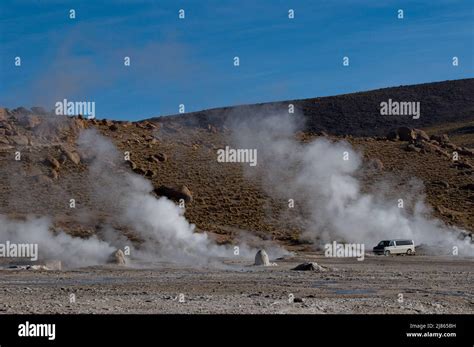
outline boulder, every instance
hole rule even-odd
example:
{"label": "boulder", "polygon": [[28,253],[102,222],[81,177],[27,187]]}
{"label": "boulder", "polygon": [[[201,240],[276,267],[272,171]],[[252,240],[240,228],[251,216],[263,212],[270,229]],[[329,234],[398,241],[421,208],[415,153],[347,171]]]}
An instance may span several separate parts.
{"label": "boulder", "polygon": [[47,165],[54,170],[59,170],[60,166],[60,164],[58,160],[56,158],[52,157],[48,157],[47,159],[46,157],[45,164]]}
{"label": "boulder", "polygon": [[382,161],[380,159],[376,158],[371,158],[368,162],[369,167],[375,170],[380,171],[384,170],[384,166]]}
{"label": "boulder", "polygon": [[412,144],[408,144],[405,148],[406,151],[411,152],[420,152],[421,150],[421,148],[419,148]]}
{"label": "boulder", "polygon": [[146,177],[153,178],[156,176],[156,172],[152,170],[146,170],[145,175]]}
{"label": "boulder", "polygon": [[261,266],[259,265],[268,266],[270,265],[270,263],[268,255],[265,250],[259,250],[256,254],[255,258],[255,262],[254,265]]}
{"label": "boulder", "polygon": [[471,157],[474,157],[474,150],[466,147],[461,147],[463,148],[458,148],[456,149],[458,153],[458,154]]}
{"label": "boulder", "polygon": [[439,186],[447,189],[448,188],[450,187],[449,183],[445,181],[439,180],[437,181],[435,181],[431,182],[432,185]]}
{"label": "boulder", "polygon": [[35,176],[35,181],[40,185],[49,185],[53,183],[53,182],[51,178],[45,175],[37,175],[39,176]]}
{"label": "boulder", "polygon": [[313,262],[306,262],[298,265],[294,268],[291,270],[300,271],[311,271],[324,272],[327,270],[318,264]]}
{"label": "boulder", "polygon": [[146,170],[140,167],[136,167],[136,168],[132,170],[137,174],[142,175],[142,176],[146,174]]}
{"label": "boulder", "polygon": [[180,191],[185,197],[185,201],[187,202],[191,202],[193,199],[193,197],[192,193],[189,189],[189,188],[184,185],[182,186],[181,187]]}
{"label": "boulder", "polygon": [[422,140],[429,141],[430,139],[429,135],[424,131],[420,129],[414,129],[415,135],[416,135],[416,139]]}
{"label": "boulder", "polygon": [[28,145],[29,143],[28,137],[24,135],[17,135],[15,136],[11,136],[10,139],[13,144],[20,145]]}
{"label": "boulder", "polygon": [[450,142],[447,134],[443,134],[441,135],[432,135],[430,138],[430,139],[438,142],[439,143],[446,143]]}
{"label": "boulder", "polygon": [[34,114],[41,115],[47,115],[48,113],[44,108],[39,106],[34,106],[36,107],[32,107],[31,110]]}
{"label": "boulder", "polygon": [[71,161],[75,164],[77,165],[79,164],[81,160],[80,155],[76,152],[70,149],[68,149],[63,147],[62,150],[63,154]]}
{"label": "boulder", "polygon": [[7,121],[9,116],[9,114],[8,109],[4,108],[0,108],[0,121]]}
{"label": "boulder", "polygon": [[168,158],[166,154],[162,153],[156,153],[158,154],[151,155],[149,159],[150,161],[159,162],[163,162],[167,161]]}
{"label": "boulder", "polygon": [[36,115],[24,115],[18,118],[18,124],[26,128],[27,129],[33,129],[40,125],[42,121],[40,117]]}
{"label": "boulder", "polygon": [[460,162],[456,162],[455,165],[458,169],[473,169],[474,167],[474,166],[467,162],[459,161]]}
{"label": "boulder", "polygon": [[59,178],[59,174],[58,171],[53,169],[52,171],[51,169],[50,176],[51,178],[55,180]]}
{"label": "boulder", "polygon": [[399,139],[399,135],[398,135],[397,131],[393,130],[391,131],[387,134],[387,139],[391,141],[397,141]]}
{"label": "boulder", "polygon": [[269,260],[269,259],[268,255],[264,249],[261,249],[256,253],[254,265],[259,266],[275,266],[278,264],[272,263]]}
{"label": "boulder", "polygon": [[465,190],[474,191],[474,183],[470,183],[465,185],[464,185],[460,187],[460,189]]}
{"label": "boulder", "polygon": [[109,263],[111,263],[119,265],[126,265],[127,263],[126,257],[124,253],[121,249],[118,249],[118,250],[112,253],[109,258]]}
{"label": "boulder", "polygon": [[410,128],[406,127],[400,127],[397,129],[397,133],[401,141],[412,141],[416,139],[416,134],[414,130]]}
{"label": "boulder", "polygon": [[181,200],[182,199],[186,202],[191,202],[193,198],[192,193],[187,187],[183,185],[180,189],[169,187],[163,185],[154,190],[155,194],[159,196],[164,196],[172,200],[177,201]]}
{"label": "boulder", "polygon": [[111,120],[106,119],[102,119],[100,122],[101,125],[104,125],[110,127],[112,124],[113,126],[113,121]]}
{"label": "boulder", "polygon": [[137,166],[135,162],[131,160],[128,160],[127,162],[129,166],[132,170],[136,170],[137,168]]}
{"label": "boulder", "polygon": [[31,111],[28,109],[24,107],[20,107],[13,109],[12,112],[15,116],[22,115],[26,115],[31,114]]}
{"label": "boulder", "polygon": [[115,124],[113,124],[109,126],[109,130],[113,131],[117,131],[119,129],[118,125],[114,123]]}

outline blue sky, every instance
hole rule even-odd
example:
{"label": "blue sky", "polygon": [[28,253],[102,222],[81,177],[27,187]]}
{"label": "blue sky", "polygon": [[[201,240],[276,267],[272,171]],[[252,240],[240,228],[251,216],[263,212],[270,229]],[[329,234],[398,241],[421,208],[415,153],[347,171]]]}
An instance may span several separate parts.
{"label": "blue sky", "polygon": [[[436,1],[340,0],[319,1],[309,0],[280,1],[276,0],[141,1],[123,0],[112,1],[2,0],[0,7],[0,105],[10,107],[39,105],[52,110],[55,102],[65,98],[72,101],[95,101],[97,117],[137,120],[154,116],[178,113],[178,104],[184,104],[187,112],[225,106],[332,95],[402,85],[474,77],[474,1],[440,0]],[[13,66],[16,55],[22,58],[22,67]],[[348,68],[341,65],[344,55],[351,59]],[[185,9],[186,19],[178,19],[178,9]],[[131,57],[131,66],[125,68],[123,61],[125,56]],[[69,9],[76,9],[76,20],[69,19]],[[397,19],[397,9],[404,9],[404,20]],[[459,56],[459,66],[452,67],[452,56]],[[288,19],[288,9],[295,9],[295,19]],[[240,57],[240,67],[233,66],[234,55]]]}

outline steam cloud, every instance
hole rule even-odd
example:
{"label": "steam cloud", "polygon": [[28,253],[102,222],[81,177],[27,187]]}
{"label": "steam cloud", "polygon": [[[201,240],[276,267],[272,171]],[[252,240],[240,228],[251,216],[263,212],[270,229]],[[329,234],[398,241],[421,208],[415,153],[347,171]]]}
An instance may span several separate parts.
{"label": "steam cloud", "polygon": [[[16,221],[0,215],[0,242],[9,241],[19,243],[38,243],[40,260],[58,259],[67,267],[77,267],[104,264],[117,248],[130,247],[132,258],[137,260],[175,262],[197,265],[218,264],[218,258],[236,258],[233,245],[218,245],[204,233],[196,233],[194,225],[189,223],[184,216],[184,210],[165,197],[157,198],[151,195],[153,188],[150,182],[138,175],[129,172],[121,155],[111,141],[102,136],[95,130],[86,130],[80,133],[78,141],[79,149],[83,158],[90,161],[88,178],[89,196],[111,216],[108,224],[100,234],[100,239],[95,236],[85,239],[71,236],[62,231],[52,232],[52,221],[48,218],[31,217],[25,221]],[[119,231],[113,225],[120,225],[129,228],[142,242],[138,245],[134,244]],[[240,243],[238,257],[251,258],[256,251],[244,243]],[[274,245],[270,250],[274,256],[286,253]]]}
{"label": "steam cloud", "polygon": [[[260,164],[255,168],[245,168],[247,175],[260,179],[264,188],[269,195],[279,199],[294,199],[303,216],[304,231],[302,236],[316,243],[325,243],[340,239],[350,242],[364,243],[371,246],[383,239],[409,238],[414,240],[416,244],[424,244],[443,247],[447,253],[451,252],[453,246],[457,246],[460,255],[473,256],[473,248],[468,239],[458,240],[459,229],[449,228],[440,221],[430,216],[430,210],[421,199],[413,201],[412,212],[397,207],[397,200],[388,200],[381,194],[362,193],[357,174],[362,165],[362,157],[346,141],[332,142],[325,138],[319,138],[308,144],[303,144],[296,140],[295,134],[304,124],[299,116],[286,113],[265,115],[263,111],[262,117],[248,118],[244,121],[233,121],[230,125],[233,131],[234,146],[238,148],[257,148]],[[414,198],[409,194],[401,194],[400,198]],[[348,160],[343,160],[344,155],[348,156]]]}

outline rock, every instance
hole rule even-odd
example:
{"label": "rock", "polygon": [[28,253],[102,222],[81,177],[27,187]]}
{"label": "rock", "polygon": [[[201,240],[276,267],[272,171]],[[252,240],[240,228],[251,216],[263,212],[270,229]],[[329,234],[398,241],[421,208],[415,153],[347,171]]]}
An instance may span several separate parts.
{"label": "rock", "polygon": [[441,145],[445,148],[452,150],[456,150],[457,148],[457,146],[455,144],[451,143],[444,143]]}
{"label": "rock", "polygon": [[421,148],[419,148],[412,144],[410,144],[405,147],[405,149],[406,151],[411,152],[420,152],[421,150]]}
{"label": "rock", "polygon": [[459,169],[474,169],[474,166],[467,162],[464,162],[460,161],[455,164],[455,166]]}
{"label": "rock", "polygon": [[146,170],[145,175],[147,177],[148,177],[152,178],[156,176],[156,172],[152,170]]}
{"label": "rock", "polygon": [[441,150],[441,147],[431,142],[422,141],[419,145],[421,149],[425,150],[427,152],[436,152]]}
{"label": "rock", "polygon": [[432,185],[440,186],[447,189],[448,188],[450,187],[449,183],[445,181],[434,181],[433,180]]}
{"label": "rock", "polygon": [[28,137],[23,135],[17,135],[15,136],[11,136],[10,139],[13,144],[20,145],[28,145],[29,143]]}
{"label": "rock", "polygon": [[72,128],[76,133],[83,129],[87,128],[88,126],[88,122],[82,118],[72,118]]}
{"label": "rock", "polygon": [[269,261],[269,259],[268,255],[264,249],[261,249],[256,253],[254,265],[259,266],[276,266],[276,264]]}
{"label": "rock", "polygon": [[415,135],[416,135],[416,139],[422,140],[429,141],[430,139],[429,135],[424,131],[420,129],[414,129]]}
{"label": "rock", "polygon": [[119,265],[126,265],[127,263],[127,261],[124,252],[120,249],[118,249],[118,250],[112,253],[109,259],[109,263],[111,263]]}
{"label": "rock", "polygon": [[191,202],[193,200],[193,196],[192,193],[185,185],[181,186],[180,192],[185,196],[185,201],[187,202]]}
{"label": "rock", "polygon": [[12,110],[12,114],[16,115],[14,116],[22,115],[26,115],[31,114],[31,111],[24,107],[19,107]]}
{"label": "rock", "polygon": [[150,161],[160,162],[164,162],[168,159],[166,154],[162,153],[157,153],[157,154],[150,156]]}
{"label": "rock", "polygon": [[162,185],[154,190],[155,194],[159,196],[164,196],[172,200],[177,201],[181,200],[182,199],[186,202],[191,202],[193,198],[192,195],[191,191],[185,186],[181,186],[181,188],[179,189],[168,187]]}
{"label": "rock", "polygon": [[377,158],[371,158],[368,163],[369,167],[378,171],[382,171],[384,168],[384,166],[381,160]]}
{"label": "rock", "polygon": [[145,129],[156,129],[158,126],[150,122],[146,121],[144,125]]}
{"label": "rock", "polygon": [[137,166],[135,162],[131,160],[129,160],[127,161],[129,166],[132,170],[136,170],[137,168]]}
{"label": "rock", "polygon": [[4,108],[0,108],[0,121],[7,121],[9,116],[9,112],[8,109]]}
{"label": "rock", "polygon": [[440,148],[437,148],[435,152],[444,156],[448,158],[450,158],[450,154],[449,153],[445,151]]}
{"label": "rock", "polygon": [[114,123],[115,124],[113,124],[109,126],[109,130],[113,131],[117,131],[119,129],[118,125]]}
{"label": "rock", "polygon": [[0,151],[9,151],[15,147],[5,144],[0,144]]}
{"label": "rock", "polygon": [[306,262],[301,264],[300,264],[291,270],[300,271],[313,271],[324,272],[327,270],[318,264],[313,262]]}
{"label": "rock", "polygon": [[208,124],[208,131],[215,134],[216,133],[218,132],[217,128],[214,126],[210,124]]}
{"label": "rock", "polygon": [[42,121],[40,117],[36,115],[22,115],[18,120],[19,125],[20,125],[26,128],[27,129],[33,129],[40,125]]}
{"label": "rock", "polygon": [[65,154],[65,156],[75,164],[77,165],[80,163],[81,159],[79,154],[78,153],[63,147],[62,150],[63,154]]}
{"label": "rock", "polygon": [[393,130],[391,131],[387,134],[387,139],[391,141],[397,141],[399,139],[399,135],[398,135],[397,131]]}
{"label": "rock", "polygon": [[460,187],[460,189],[472,191],[474,191],[474,183],[470,183],[465,185],[464,185]]}
{"label": "rock", "polygon": [[406,127],[400,127],[397,129],[397,133],[401,141],[412,141],[416,139],[416,134],[414,130],[410,128]]}
{"label": "rock", "polygon": [[52,168],[54,170],[59,170],[60,166],[60,164],[58,160],[56,158],[52,157],[49,157],[45,160],[45,164]]}
{"label": "rock", "polygon": [[465,147],[461,147],[463,148],[458,148],[456,149],[458,153],[458,154],[466,156],[473,157],[474,155],[474,150],[472,149],[467,148]]}
{"label": "rock", "polygon": [[36,107],[32,107],[31,110],[34,114],[41,115],[47,115],[48,113],[44,108],[39,106],[34,106]]}
{"label": "rock", "polygon": [[137,167],[134,169],[132,170],[137,174],[141,175],[145,175],[146,173],[146,172],[143,168],[139,167]]}
{"label": "rock", "polygon": [[57,271],[62,269],[62,262],[59,260],[46,260],[44,264],[47,269],[50,270],[57,270]]}
{"label": "rock", "polygon": [[438,142],[439,143],[446,143],[450,142],[447,134],[443,134],[441,135],[432,135],[430,138],[430,139]]}
{"label": "rock", "polygon": [[106,119],[102,119],[100,122],[101,125],[104,125],[110,127],[112,124],[113,126],[113,121],[111,120]]}
{"label": "rock", "polygon": [[35,176],[35,180],[38,184],[43,185],[49,185],[53,183],[52,179],[49,177],[45,175],[37,175],[39,176]]}
{"label": "rock", "polygon": [[58,179],[59,175],[58,171],[53,169],[52,171],[51,169],[50,176],[51,178],[55,180]]}

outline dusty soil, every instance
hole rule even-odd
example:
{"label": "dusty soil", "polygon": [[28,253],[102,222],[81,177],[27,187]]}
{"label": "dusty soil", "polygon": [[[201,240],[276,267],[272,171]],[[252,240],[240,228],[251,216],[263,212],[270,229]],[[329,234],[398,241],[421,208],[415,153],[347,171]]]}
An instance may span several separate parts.
{"label": "dusty soil", "polygon": [[[363,261],[345,258],[325,258],[323,254],[303,252],[289,258],[277,260],[278,267],[258,267],[250,265],[251,261],[224,261],[228,265],[218,268],[192,268],[166,264],[155,264],[150,268],[95,267],[63,271],[1,270],[0,275],[0,313],[185,313],[317,313],[321,314],[350,313],[430,313],[434,314],[445,313],[474,313],[474,293],[472,289],[474,262],[472,258],[425,256],[376,256],[368,253]],[[303,261],[315,261],[327,268],[327,272],[301,271],[290,270]],[[76,294],[76,303],[70,303],[70,293]],[[180,293],[183,297],[185,302],[180,302]]]}

